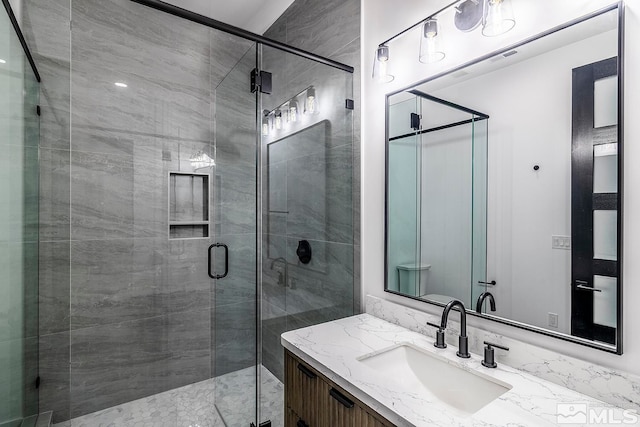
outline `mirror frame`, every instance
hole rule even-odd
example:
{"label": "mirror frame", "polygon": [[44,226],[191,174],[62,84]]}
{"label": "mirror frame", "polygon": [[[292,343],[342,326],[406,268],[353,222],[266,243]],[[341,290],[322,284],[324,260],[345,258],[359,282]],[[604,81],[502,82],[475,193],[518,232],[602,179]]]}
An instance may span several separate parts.
{"label": "mirror frame", "polygon": [[624,0],[552,28],[548,30],[482,56],[393,92],[386,94],[385,101],[385,217],[384,240],[384,288],[386,292],[441,307],[445,307],[444,303],[419,298],[388,289],[388,272],[389,192],[389,98],[418,86],[459,71],[468,67],[505,53],[544,37],[614,10],[618,10],[618,54],[617,58],[618,74],[618,186],[619,194],[617,212],[618,225],[617,230],[618,270],[618,289],[616,305],[617,311],[616,345],[609,345],[532,325],[517,321],[476,312],[471,308],[467,308],[467,314],[540,334],[615,354],[622,355],[623,351],[623,264],[624,194],[624,52]]}

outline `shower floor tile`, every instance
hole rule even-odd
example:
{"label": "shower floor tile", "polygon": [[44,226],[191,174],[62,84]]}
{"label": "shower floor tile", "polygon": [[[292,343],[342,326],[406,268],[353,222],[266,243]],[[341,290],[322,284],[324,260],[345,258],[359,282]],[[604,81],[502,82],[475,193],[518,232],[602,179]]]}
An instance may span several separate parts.
{"label": "shower floor tile", "polygon": [[[255,407],[255,368],[251,367],[215,378],[168,391],[86,415],[61,423],[55,424],[53,427],[249,427],[254,413],[249,408]],[[268,370],[261,366],[261,421],[270,419],[274,427],[284,427],[284,385]],[[217,394],[218,400],[213,402]]]}

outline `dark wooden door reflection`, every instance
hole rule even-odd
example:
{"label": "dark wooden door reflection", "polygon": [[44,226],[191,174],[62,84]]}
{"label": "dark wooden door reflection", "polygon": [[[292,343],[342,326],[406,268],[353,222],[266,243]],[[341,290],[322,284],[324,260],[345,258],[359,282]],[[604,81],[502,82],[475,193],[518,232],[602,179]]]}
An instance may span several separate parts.
{"label": "dark wooden door reflection", "polygon": [[573,69],[572,106],[572,202],[571,206],[572,240],[571,335],[615,345],[619,312],[618,301],[620,294],[619,261],[619,214],[620,207],[619,188],[618,99],[617,56]]}

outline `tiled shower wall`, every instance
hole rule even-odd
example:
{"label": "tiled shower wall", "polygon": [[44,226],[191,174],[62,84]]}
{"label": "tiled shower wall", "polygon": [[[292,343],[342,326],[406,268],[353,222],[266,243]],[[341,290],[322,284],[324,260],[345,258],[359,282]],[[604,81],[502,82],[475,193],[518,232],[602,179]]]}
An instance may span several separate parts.
{"label": "tiled shower wall", "polygon": [[[168,240],[168,171],[191,171],[190,157],[198,150],[213,154],[215,89],[251,45],[219,32],[144,7],[127,0],[25,0],[23,8],[24,31],[43,78],[41,88],[42,122],[41,136],[40,281],[40,411],[53,410],[56,422],[211,377],[214,370],[212,324],[214,291],[206,273],[206,250],[210,240]],[[232,188],[243,176],[211,182],[220,189]],[[216,232],[224,233],[224,220],[217,219]],[[220,339],[236,340],[243,331]],[[114,82],[125,82],[129,88],[117,88]],[[226,164],[239,159],[235,152]],[[226,190],[227,198],[237,193]]]}
{"label": "tiled shower wall", "polygon": [[[283,350],[279,340],[282,332],[350,315],[360,311],[360,217],[360,0],[296,0],[264,35],[269,37],[356,67],[353,75],[319,64],[265,48],[263,58],[263,69],[273,71],[273,95],[263,97],[263,108],[271,110],[309,85],[314,85],[319,99],[326,100],[319,107],[320,113],[312,122],[319,123],[286,135],[262,138],[269,148],[263,148],[263,233],[262,364],[282,380],[283,374]],[[298,240],[309,240],[314,254],[309,264],[301,264],[296,255]],[[344,100],[347,96],[355,99],[355,111],[345,110]]]}

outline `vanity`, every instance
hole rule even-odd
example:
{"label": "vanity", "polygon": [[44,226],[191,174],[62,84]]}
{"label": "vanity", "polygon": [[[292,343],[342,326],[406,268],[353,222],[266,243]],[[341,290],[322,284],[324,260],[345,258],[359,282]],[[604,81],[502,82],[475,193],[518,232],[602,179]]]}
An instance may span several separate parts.
{"label": "vanity", "polygon": [[323,426],[434,426],[513,425],[534,426],[557,425],[563,406],[577,402],[595,407],[608,407],[603,402],[499,363],[497,368],[487,368],[481,365],[482,357],[472,353],[469,359],[456,357],[456,348],[450,345],[444,349],[434,348],[434,337],[424,335],[367,314],[363,314],[285,333],[281,337],[286,354],[285,393],[286,427]]}

